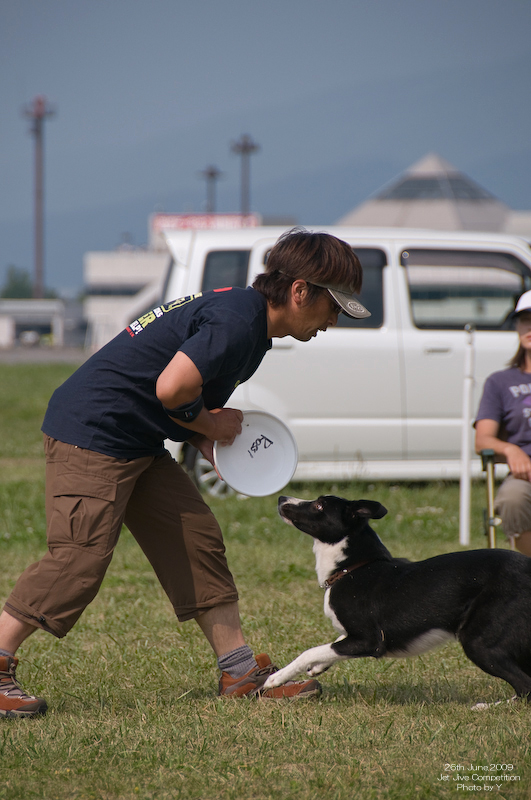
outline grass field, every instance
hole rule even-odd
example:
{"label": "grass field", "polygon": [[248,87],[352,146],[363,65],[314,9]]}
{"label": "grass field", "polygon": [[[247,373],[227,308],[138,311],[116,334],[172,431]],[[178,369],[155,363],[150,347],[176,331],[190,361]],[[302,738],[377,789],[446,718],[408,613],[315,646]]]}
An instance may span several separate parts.
{"label": "grass field", "polygon": [[[26,688],[47,698],[50,709],[45,719],[0,721],[0,800],[130,800],[134,798],[204,800],[268,800],[453,798],[477,791],[508,799],[531,798],[530,711],[525,705],[503,703],[484,712],[470,710],[475,702],[510,698],[511,687],[478,671],[455,644],[412,660],[361,660],[339,665],[322,676],[323,694],[319,701],[300,702],[229,701],[216,698],[217,674],[214,658],[195,623],[177,624],[149,566],[128,532],[124,531],[101,591],[70,635],[61,641],[38,631],[21,649],[19,676]],[[231,498],[211,502],[225,533],[229,559],[240,590],[242,619],[247,639],[257,652],[267,651],[281,666],[308,646],[332,640],[334,633],[322,613],[322,592],[316,582],[310,540],[276,517],[276,498],[248,499]],[[39,428],[47,398],[71,370],[67,365],[0,367],[0,597],[6,597],[21,570],[44,551],[43,466]],[[380,500],[390,512],[374,526],[394,555],[417,559],[458,549],[458,487],[454,484],[379,485],[354,484],[338,486],[291,486],[288,491],[309,498],[322,491]],[[472,547],[483,547],[482,517],[484,486],[473,486]]]}

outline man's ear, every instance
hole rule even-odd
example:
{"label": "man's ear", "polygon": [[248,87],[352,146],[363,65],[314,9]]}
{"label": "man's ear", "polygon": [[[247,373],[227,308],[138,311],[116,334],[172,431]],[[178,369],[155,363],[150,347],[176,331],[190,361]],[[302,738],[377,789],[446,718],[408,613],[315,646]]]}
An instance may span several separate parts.
{"label": "man's ear", "polygon": [[296,279],[291,285],[291,296],[294,303],[298,306],[302,306],[306,300],[308,293],[308,286],[306,281],[301,279]]}

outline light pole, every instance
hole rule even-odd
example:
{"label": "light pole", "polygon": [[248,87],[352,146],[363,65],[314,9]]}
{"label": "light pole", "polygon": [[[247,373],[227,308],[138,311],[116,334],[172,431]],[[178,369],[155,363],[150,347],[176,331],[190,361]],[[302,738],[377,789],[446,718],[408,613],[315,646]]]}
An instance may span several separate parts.
{"label": "light pole", "polygon": [[241,156],[241,214],[245,216],[250,213],[250,155],[260,150],[260,145],[254,142],[249,134],[243,134],[238,142],[231,142],[231,151]]}
{"label": "light pole", "polygon": [[198,174],[206,180],[207,188],[207,196],[206,209],[207,213],[214,213],[216,210],[216,195],[215,191],[216,187],[216,182],[223,174],[215,165],[210,165]]}
{"label": "light pole", "polygon": [[44,119],[55,114],[55,110],[49,106],[45,97],[41,96],[36,96],[31,104],[24,108],[23,113],[32,120],[32,126],[30,130],[35,140],[34,213],[34,269],[33,298],[40,298],[44,297],[44,174],[43,141]]}

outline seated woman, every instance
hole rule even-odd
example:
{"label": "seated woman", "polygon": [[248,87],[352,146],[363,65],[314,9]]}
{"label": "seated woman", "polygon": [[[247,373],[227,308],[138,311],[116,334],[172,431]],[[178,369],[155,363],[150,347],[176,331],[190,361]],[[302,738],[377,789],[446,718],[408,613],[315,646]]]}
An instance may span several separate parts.
{"label": "seated woman", "polygon": [[504,531],[507,537],[515,540],[516,548],[525,555],[531,556],[531,291],[527,291],[519,299],[514,314],[519,341],[519,348],[506,369],[492,374],[486,380],[475,424],[476,434],[475,444],[476,452],[480,453],[482,449],[490,449],[507,461],[510,473],[500,486],[495,498],[496,513],[501,517]]}

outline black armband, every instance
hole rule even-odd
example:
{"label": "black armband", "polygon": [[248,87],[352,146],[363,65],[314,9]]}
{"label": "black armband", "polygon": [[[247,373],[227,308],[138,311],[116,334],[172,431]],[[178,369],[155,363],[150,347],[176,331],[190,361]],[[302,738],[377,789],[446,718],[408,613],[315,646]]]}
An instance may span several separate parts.
{"label": "black armband", "polygon": [[182,404],[172,409],[163,406],[166,413],[173,418],[177,419],[182,422],[189,423],[193,422],[197,418],[204,406],[203,396],[199,395],[196,399],[188,403]]}

